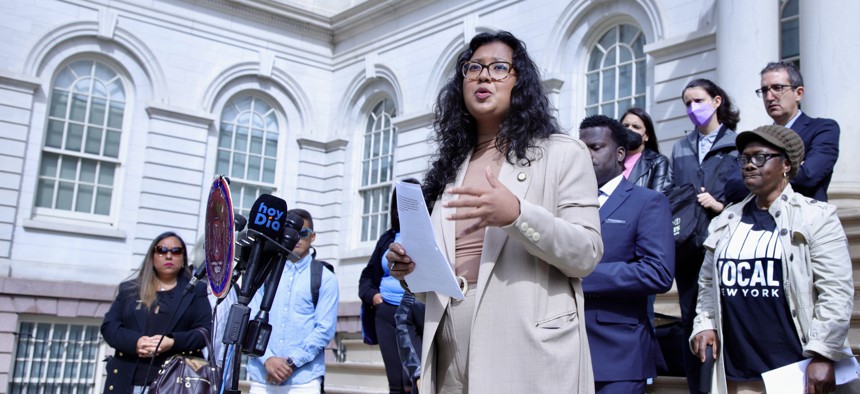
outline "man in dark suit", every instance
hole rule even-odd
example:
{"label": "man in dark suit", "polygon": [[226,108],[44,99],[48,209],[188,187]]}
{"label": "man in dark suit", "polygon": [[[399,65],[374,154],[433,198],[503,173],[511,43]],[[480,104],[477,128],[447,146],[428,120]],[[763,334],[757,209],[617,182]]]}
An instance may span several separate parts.
{"label": "man in dark suit", "polygon": [[628,132],[619,122],[600,114],[585,119],[580,126],[580,138],[590,150],[599,189],[601,232],[605,247],[603,256],[593,273],[583,279],[583,290],[585,294],[585,318],[597,393],[645,393],[647,379],[656,375],[655,359],[658,348],[653,327],[647,313],[648,296],[666,292],[671,288],[674,276],[674,243],[668,199],[662,194],[630,183],[622,175]]}
{"label": "man in dark suit", "polygon": [[800,135],[805,147],[805,158],[800,167],[797,174],[790,182],[794,191],[821,201],[827,201],[827,191],[838,156],[840,127],[833,119],[813,118],[800,111],[800,102],[804,94],[803,77],[793,63],[785,62],[771,62],[761,72],[761,88],[755,91],[763,100],[766,111],[776,124],[790,128]]}

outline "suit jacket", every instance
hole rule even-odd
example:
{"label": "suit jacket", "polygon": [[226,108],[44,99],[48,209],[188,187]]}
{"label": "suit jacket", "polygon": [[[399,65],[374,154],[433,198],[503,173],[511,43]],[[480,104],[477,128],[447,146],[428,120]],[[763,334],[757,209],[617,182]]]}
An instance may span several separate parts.
{"label": "suit jacket", "polygon": [[642,154],[633,167],[627,179],[633,184],[663,193],[669,190],[672,185],[672,179],[671,166],[667,157],[655,151],[646,148],[642,152]]}
{"label": "suit jacket", "polygon": [[[120,283],[117,297],[106,314],[101,327],[101,333],[105,340],[115,351],[114,356],[108,357],[105,393],[131,393],[136,363],[150,363],[151,358],[138,358],[136,350],[137,339],[145,335],[148,316],[148,310],[138,306],[140,298],[135,285],[136,279]],[[174,339],[174,345],[170,350],[157,357],[153,368],[157,370],[167,358],[175,354],[184,353],[189,354],[205,347],[204,337],[198,332],[193,330],[201,326],[212,332],[212,312],[207,297],[207,283],[201,280],[190,293],[179,299],[179,304],[170,320],[166,334]],[[179,291],[183,290],[189,281],[188,277],[180,275],[176,286]]]}
{"label": "suit jacket", "polygon": [[363,336],[375,344],[379,339],[376,334],[375,317],[376,312],[373,303],[373,297],[380,292],[379,288],[384,275],[384,271],[381,265],[382,258],[395,238],[396,232],[392,229],[388,229],[381,235],[367,264],[361,273],[359,280],[359,288],[358,293],[362,302],[361,325],[362,323]]}
{"label": "suit jacket", "polygon": [[831,180],[835,164],[838,158],[840,129],[839,125],[832,119],[820,118],[811,118],[802,112],[790,128],[798,133],[803,141],[805,149],[805,158],[797,174],[790,182],[794,190],[808,197],[822,201],[827,201],[827,189]]}
{"label": "suit jacket", "polygon": [[[594,393],[593,379],[587,339],[582,321],[583,302],[581,279],[593,270],[603,251],[599,230],[596,194],[596,181],[589,154],[582,142],[558,133],[538,143],[530,165],[503,163],[498,178],[520,201],[520,215],[510,226],[486,228],[477,285],[468,364],[468,392],[472,394],[491,393]],[[421,392],[435,393],[436,334],[449,301],[448,297],[426,292],[425,339],[422,344]],[[444,218],[455,210],[442,207],[441,202],[436,200],[431,219],[439,247],[453,264],[455,255],[455,223]],[[469,157],[459,169],[455,184],[462,184]]]}
{"label": "suit jacket", "polygon": [[601,230],[602,238],[613,246],[605,249],[603,257],[592,274],[582,280],[585,297],[585,319],[596,381],[642,380],[656,375],[655,357],[658,346],[647,312],[648,296],[666,292],[671,288],[674,277],[674,243],[668,199],[662,194],[633,184],[623,179],[600,209]]}

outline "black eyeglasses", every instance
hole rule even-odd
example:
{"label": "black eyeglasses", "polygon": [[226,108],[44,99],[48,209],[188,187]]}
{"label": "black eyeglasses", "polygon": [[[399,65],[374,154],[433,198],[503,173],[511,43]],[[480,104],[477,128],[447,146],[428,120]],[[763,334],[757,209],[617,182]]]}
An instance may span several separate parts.
{"label": "black eyeglasses", "polygon": [[161,255],[165,255],[169,252],[175,255],[182,253],[183,249],[182,247],[174,247],[170,248],[162,246],[155,246],[154,251],[155,249],[155,252]]}
{"label": "black eyeglasses", "polygon": [[758,153],[752,156],[741,155],[736,159],[740,167],[744,167],[751,163],[756,167],[760,167],[764,166],[766,162],[772,158],[784,156],[780,153],[772,153],[768,154],[764,153]]}
{"label": "black eyeglasses", "polygon": [[490,77],[494,81],[501,81],[508,77],[513,69],[512,63],[506,62],[494,62],[486,65],[476,62],[464,62],[461,66],[462,75],[469,80],[477,80],[482,72],[486,68]]}
{"label": "black eyeglasses", "polygon": [[780,96],[787,91],[796,88],[791,85],[778,84],[774,84],[769,86],[764,86],[754,91],[759,98],[766,96],[768,92],[772,92],[776,96]]}
{"label": "black eyeglasses", "polygon": [[313,233],[313,230],[309,228],[301,228],[303,229],[299,231],[299,235],[301,239],[306,239],[310,237]]}

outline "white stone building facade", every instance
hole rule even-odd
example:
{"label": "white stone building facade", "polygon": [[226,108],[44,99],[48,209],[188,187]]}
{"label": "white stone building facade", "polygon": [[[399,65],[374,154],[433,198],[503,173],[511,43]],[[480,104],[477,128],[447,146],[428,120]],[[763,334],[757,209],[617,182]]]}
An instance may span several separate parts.
{"label": "white stone building facade", "polygon": [[[0,394],[38,387],[102,391],[104,351],[96,332],[117,284],[136,270],[151,240],[162,231],[175,230],[192,246],[199,243],[209,185],[216,174],[229,174],[235,204],[246,211],[259,193],[270,192],[315,215],[318,257],[336,264],[344,310],[356,310],[358,276],[386,224],[387,198],[393,180],[409,176],[421,178],[434,147],[428,141],[435,97],[453,68],[456,56],[476,32],[507,30],[524,40],[541,70],[562,127],[574,135],[580,119],[593,112],[616,116],[634,103],[652,114],[664,153],[691,127],[679,96],[684,85],[693,78],[711,78],[730,94],[741,111],[741,131],[771,122],[753,91],[759,87],[759,71],[767,62],[784,58],[800,62],[807,89],[802,109],[809,114],[837,119],[842,128],[841,152],[829,193],[848,231],[855,263],[860,253],[860,175],[852,170],[852,158],[860,156],[858,100],[851,87],[860,86],[860,74],[851,68],[860,57],[857,18],[860,2],[845,0],[399,0],[7,0],[0,3],[0,215]],[[81,350],[59,358],[52,350],[62,342]]]}

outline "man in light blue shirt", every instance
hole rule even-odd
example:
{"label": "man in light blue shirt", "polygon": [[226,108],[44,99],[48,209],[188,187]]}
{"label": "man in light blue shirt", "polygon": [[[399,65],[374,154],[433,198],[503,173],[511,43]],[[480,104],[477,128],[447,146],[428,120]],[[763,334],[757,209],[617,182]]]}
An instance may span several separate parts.
{"label": "man in light blue shirt", "polygon": [[[311,269],[313,257],[309,251],[315,238],[312,216],[306,210],[294,209],[288,213],[296,213],[304,219],[304,225],[294,252],[300,259],[294,262],[288,262],[281,277],[270,314],[272,332],[265,354],[258,358],[252,358],[247,365],[248,376],[251,381],[250,393],[288,393],[293,394],[320,393],[325,370],[324,348],[333,339],[336,327],[339,292],[336,277],[329,269],[323,269],[317,305],[312,302]],[[250,304],[255,316],[266,288],[262,287],[255,295]]]}

